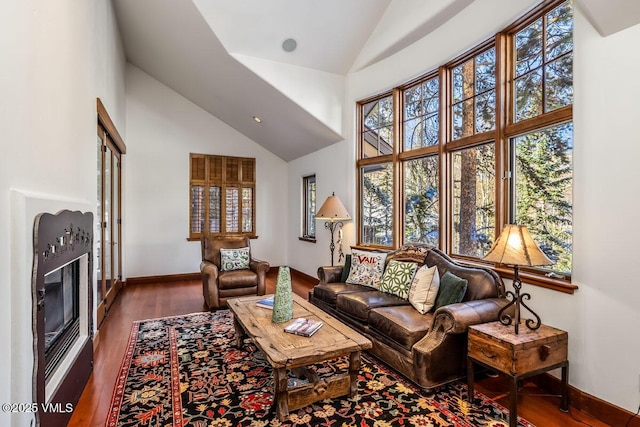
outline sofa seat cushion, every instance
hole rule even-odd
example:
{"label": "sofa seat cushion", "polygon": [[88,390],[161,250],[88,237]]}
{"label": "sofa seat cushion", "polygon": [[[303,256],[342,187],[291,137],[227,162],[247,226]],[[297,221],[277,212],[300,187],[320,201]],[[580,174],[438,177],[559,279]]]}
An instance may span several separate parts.
{"label": "sofa seat cushion", "polygon": [[336,301],[336,308],[340,311],[363,322],[367,322],[369,317],[370,310],[380,307],[409,305],[409,302],[396,296],[373,290],[363,292],[343,293],[338,295]]}
{"label": "sofa seat cushion", "polygon": [[383,307],[370,310],[368,324],[370,329],[392,340],[410,351],[414,344],[424,337],[432,325],[433,319],[433,313],[421,314],[410,305],[405,306]]}
{"label": "sofa seat cushion", "polygon": [[372,289],[367,286],[354,284],[342,283],[324,283],[314,287],[313,290],[314,299],[320,300],[334,308],[336,305],[336,299],[339,294],[357,292],[368,291]]}
{"label": "sofa seat cushion", "polygon": [[256,273],[247,269],[245,270],[236,270],[220,272],[218,279],[218,288],[222,290],[227,289],[235,289],[258,285],[258,277]]}

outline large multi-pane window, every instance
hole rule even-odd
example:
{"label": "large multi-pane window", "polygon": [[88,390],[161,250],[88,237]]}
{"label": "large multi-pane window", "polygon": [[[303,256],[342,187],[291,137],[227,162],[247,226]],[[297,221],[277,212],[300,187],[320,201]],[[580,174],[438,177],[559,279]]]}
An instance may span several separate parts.
{"label": "large multi-pane window", "polygon": [[571,1],[546,1],[497,35],[421,78],[379,96],[359,102],[360,128],[358,143],[359,204],[358,223],[360,244],[393,248],[404,244],[420,242],[437,246],[454,256],[480,261],[490,248],[504,225],[511,223],[526,225],[539,245],[555,264],[543,269],[522,269],[536,277],[535,283],[554,282],[551,286],[562,287],[557,278],[570,280],[572,243],[572,159],[573,141],[572,104],[573,18]]}
{"label": "large multi-pane window", "polygon": [[197,154],[190,154],[190,222],[189,239],[197,239],[204,235],[242,234],[250,236],[255,236],[255,159],[224,156]]}

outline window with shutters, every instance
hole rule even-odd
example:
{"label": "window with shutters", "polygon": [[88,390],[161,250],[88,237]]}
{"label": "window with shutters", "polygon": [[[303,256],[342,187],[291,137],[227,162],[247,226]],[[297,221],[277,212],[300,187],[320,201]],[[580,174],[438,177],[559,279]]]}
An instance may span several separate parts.
{"label": "window with shutters", "polygon": [[240,234],[255,237],[255,159],[235,157],[198,154],[191,153],[190,158],[190,212],[189,239],[198,239],[203,235],[209,235]]}

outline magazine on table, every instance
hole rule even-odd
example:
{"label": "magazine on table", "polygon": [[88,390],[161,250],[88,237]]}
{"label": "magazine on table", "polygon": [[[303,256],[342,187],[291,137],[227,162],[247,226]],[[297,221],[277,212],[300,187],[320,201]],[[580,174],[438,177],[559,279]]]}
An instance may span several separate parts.
{"label": "magazine on table", "polygon": [[284,328],[285,332],[302,336],[309,337],[316,333],[323,325],[323,322],[315,320],[304,318],[296,318],[291,324]]}
{"label": "magazine on table", "polygon": [[260,300],[255,303],[259,307],[270,309],[272,310],[273,309],[274,301],[274,296],[272,295],[268,297]]}

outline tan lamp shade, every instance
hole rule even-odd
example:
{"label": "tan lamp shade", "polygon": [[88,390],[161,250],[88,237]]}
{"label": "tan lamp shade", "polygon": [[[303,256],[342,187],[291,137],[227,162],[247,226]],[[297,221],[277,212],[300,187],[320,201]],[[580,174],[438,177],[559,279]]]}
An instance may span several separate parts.
{"label": "tan lamp shade", "polygon": [[318,211],[315,217],[317,219],[323,219],[333,221],[348,220],[352,219],[349,214],[340,199],[333,192],[332,195],[328,197]]}
{"label": "tan lamp shade", "polygon": [[540,249],[531,236],[528,230],[525,226],[509,224],[503,230],[491,249],[483,259],[492,262],[516,266],[534,266],[549,265],[553,263]]}

